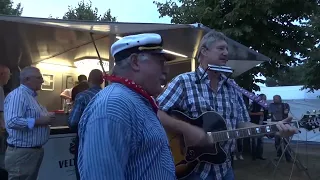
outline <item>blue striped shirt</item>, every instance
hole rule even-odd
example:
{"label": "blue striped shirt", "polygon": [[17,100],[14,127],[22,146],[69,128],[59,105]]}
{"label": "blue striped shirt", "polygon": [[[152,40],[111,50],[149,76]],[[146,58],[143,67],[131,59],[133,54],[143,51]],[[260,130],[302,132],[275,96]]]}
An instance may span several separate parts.
{"label": "blue striped shirt", "polygon": [[77,128],[79,122],[84,110],[89,103],[92,98],[101,90],[101,87],[97,86],[94,86],[76,95],[74,105],[71,112],[69,116],[69,127],[75,127]]}
{"label": "blue striped shirt", "polygon": [[37,94],[31,89],[24,85],[20,85],[20,86],[8,94],[9,95],[5,98],[4,107],[4,114],[5,124],[8,134],[7,143],[19,147],[30,147],[41,146],[45,144],[48,140],[50,135],[50,130],[49,126],[34,126],[35,120],[41,116],[45,116],[48,115],[48,111],[43,106],[39,104],[36,98]]}
{"label": "blue striped shirt", "polygon": [[160,122],[148,101],[140,95],[134,92],[122,84],[116,83],[112,83],[97,94],[88,105],[83,114],[79,123],[79,136],[80,140],[79,147],[78,165],[80,174],[82,180],[104,180],[108,179],[117,180],[175,180],[175,169],[166,134]]}

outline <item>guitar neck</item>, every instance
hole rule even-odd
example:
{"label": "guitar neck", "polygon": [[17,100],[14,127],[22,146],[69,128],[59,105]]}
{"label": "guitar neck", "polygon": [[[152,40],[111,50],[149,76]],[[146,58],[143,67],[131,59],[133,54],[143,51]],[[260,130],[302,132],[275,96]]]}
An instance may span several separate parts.
{"label": "guitar neck", "polygon": [[[232,139],[238,139],[257,136],[268,134],[271,134],[279,131],[275,123],[271,125],[265,125],[254,127],[237,129],[235,130],[222,131],[216,132],[208,132],[208,135],[212,138],[213,142],[221,142],[226,141]],[[292,124],[296,127],[298,128],[298,126],[297,122],[294,122],[290,124]]]}

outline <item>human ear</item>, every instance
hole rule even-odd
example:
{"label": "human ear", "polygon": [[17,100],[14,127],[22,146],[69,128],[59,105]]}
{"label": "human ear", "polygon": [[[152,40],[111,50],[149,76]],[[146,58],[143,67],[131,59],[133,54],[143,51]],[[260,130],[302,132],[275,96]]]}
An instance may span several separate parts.
{"label": "human ear", "polygon": [[207,49],[205,48],[201,48],[201,51],[200,51],[202,55],[207,56]]}
{"label": "human ear", "polygon": [[130,59],[130,63],[131,67],[134,71],[139,71],[140,70],[140,66],[138,58],[138,55],[137,54],[133,54],[128,58]]}

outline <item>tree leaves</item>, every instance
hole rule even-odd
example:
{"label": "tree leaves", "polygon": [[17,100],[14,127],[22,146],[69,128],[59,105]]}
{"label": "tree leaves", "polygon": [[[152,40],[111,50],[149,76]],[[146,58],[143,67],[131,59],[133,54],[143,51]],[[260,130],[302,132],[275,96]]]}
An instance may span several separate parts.
{"label": "tree leaves", "polygon": [[[312,21],[317,18],[319,18],[320,7],[315,0],[258,0],[254,1],[250,0],[179,0],[179,6],[171,0],[165,3],[153,2],[156,4],[161,17],[168,16],[172,18],[171,23],[178,23],[188,24],[197,23],[201,23],[213,29],[221,31],[231,38],[249,47],[256,50],[272,59],[271,63],[265,63],[245,73],[237,78],[237,82],[248,89],[253,89],[257,90],[255,85],[254,76],[260,72],[265,76],[270,77],[279,77],[278,71],[292,64],[296,64],[299,60],[293,55],[298,54],[301,58],[305,58],[309,57],[310,49],[312,49],[317,40],[315,31],[320,28],[316,24],[309,28],[311,21],[305,21],[313,17]],[[291,56],[287,56],[287,52],[291,52]]]}
{"label": "tree leaves", "polygon": [[8,15],[21,16],[23,9],[21,5],[21,3],[19,3],[15,6],[17,7],[13,7],[13,1],[9,0],[1,0],[0,3],[0,14],[3,15]]}
{"label": "tree leaves", "polygon": [[103,21],[109,21],[114,22],[116,21],[116,17],[113,17],[111,14],[111,10],[109,9],[102,15],[104,16],[99,15],[98,10],[95,6],[95,8],[92,7],[92,2],[86,3],[83,1],[81,1],[77,4],[79,5],[75,8],[71,6],[68,7],[68,10],[63,17],[63,19],[72,20],[84,20]]}

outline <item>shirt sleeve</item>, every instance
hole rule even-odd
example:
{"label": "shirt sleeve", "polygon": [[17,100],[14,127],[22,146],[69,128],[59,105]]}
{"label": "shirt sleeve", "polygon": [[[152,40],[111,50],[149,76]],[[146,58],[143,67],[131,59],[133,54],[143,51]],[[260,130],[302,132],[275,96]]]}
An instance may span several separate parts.
{"label": "shirt sleeve", "polygon": [[68,121],[69,125],[69,127],[73,129],[77,129],[77,127],[83,112],[85,108],[85,105],[83,101],[83,96],[80,96],[80,94],[78,94],[75,99],[75,101],[72,109],[70,113]]}
{"label": "shirt sleeve", "polygon": [[158,96],[157,101],[160,110],[167,112],[174,109],[183,109],[183,103],[185,95],[183,84],[183,79],[179,76],[178,76],[172,80],[167,86],[163,93]]}
{"label": "shirt sleeve", "polygon": [[290,105],[287,103],[285,103],[285,109],[288,109],[288,112],[290,112]]}
{"label": "shirt sleeve", "polygon": [[4,98],[5,100],[4,92],[2,87],[0,87],[0,112],[3,112],[4,108]]}
{"label": "shirt sleeve", "polygon": [[120,180],[125,180],[125,174],[127,162],[129,158],[129,154],[132,146],[131,143],[131,129],[129,125],[121,122],[125,116],[121,114],[117,115],[113,115],[107,114],[104,119],[95,119],[89,124],[87,124],[86,133],[84,137],[83,150],[83,155],[82,157],[84,162],[81,166],[80,170],[80,174],[85,174],[84,177],[90,177],[90,179],[99,180],[109,179]]}
{"label": "shirt sleeve", "polygon": [[241,122],[248,122],[250,121],[250,117],[244,101],[243,99],[243,95],[241,93],[237,93],[238,105],[238,123]]}
{"label": "shirt sleeve", "polygon": [[59,95],[62,96],[67,96],[67,97],[71,98],[71,90],[70,89],[66,89]]}
{"label": "shirt sleeve", "polygon": [[35,119],[33,118],[24,117],[25,113],[27,110],[26,101],[25,103],[24,97],[20,94],[16,95],[10,95],[5,99],[4,106],[4,116],[6,127],[10,129],[31,129],[34,127],[35,123]]}

